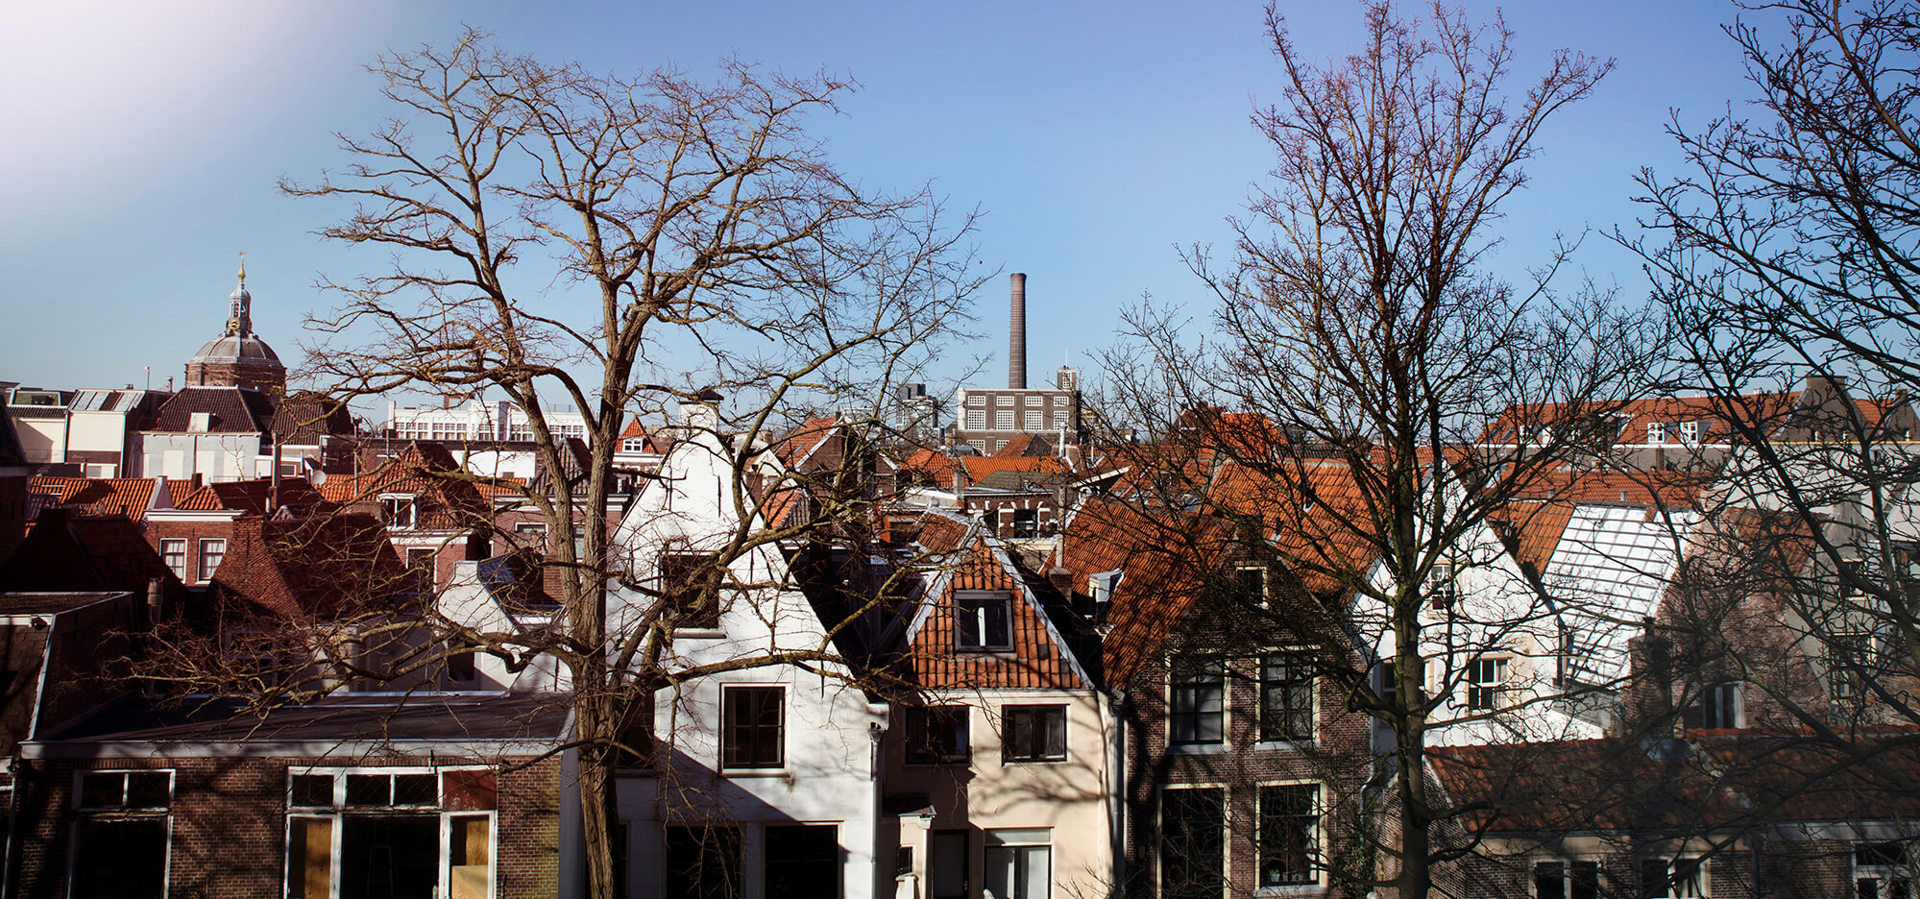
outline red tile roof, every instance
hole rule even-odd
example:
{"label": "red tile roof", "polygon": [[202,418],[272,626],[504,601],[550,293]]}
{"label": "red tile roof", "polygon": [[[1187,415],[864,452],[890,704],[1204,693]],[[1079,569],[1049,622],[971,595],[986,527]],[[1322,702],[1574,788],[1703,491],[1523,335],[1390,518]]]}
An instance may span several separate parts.
{"label": "red tile roof", "polygon": [[[922,601],[927,604],[908,636],[906,664],[914,684],[922,689],[1090,689],[1094,686],[1076,671],[1069,649],[1055,637],[1035,599],[1015,572],[1003,546],[983,539],[969,528],[969,536],[962,541],[957,556],[947,559],[932,583],[936,586]],[[1004,592],[1010,599],[1011,650],[998,653],[956,650],[955,603],[957,591]]]}
{"label": "red tile roof", "polygon": [[1106,622],[1110,629],[1102,647],[1104,671],[1109,683],[1125,684],[1145,661],[1157,653],[1184,616],[1205,591],[1208,574],[1229,549],[1230,529],[1216,520],[1185,513],[1149,513],[1115,501],[1095,499],[1083,504],[1069,521],[1058,563],[1072,574],[1075,592],[1084,592],[1089,575],[1120,570],[1125,572],[1110,601]]}
{"label": "red tile roof", "polygon": [[158,480],[146,478],[97,478],[36,476],[30,479],[28,491],[54,495],[56,504],[81,507],[89,515],[116,515],[137,521],[142,519],[148,507],[152,504]]}
{"label": "red tile roof", "polygon": [[[215,482],[204,484],[176,504],[178,509],[190,511],[236,511],[263,514],[272,511],[273,483],[271,477],[251,480]],[[305,480],[298,478],[283,478],[280,483],[279,505],[299,510],[308,509],[325,502],[323,495]]]}
{"label": "red tile roof", "polygon": [[394,595],[412,586],[379,521],[363,514],[332,514],[276,521],[248,515],[235,522],[225,556],[213,578],[214,591],[222,598],[288,618],[323,618],[364,610],[390,609]]}
{"label": "red tile roof", "polygon": [[462,530],[489,523],[492,517],[492,504],[481,492],[477,484],[453,458],[450,452],[439,443],[417,442],[408,445],[399,456],[390,459],[373,471],[354,476],[331,476],[319,490],[328,501],[343,506],[373,504],[388,495],[412,496],[425,500],[417,528],[429,530]]}

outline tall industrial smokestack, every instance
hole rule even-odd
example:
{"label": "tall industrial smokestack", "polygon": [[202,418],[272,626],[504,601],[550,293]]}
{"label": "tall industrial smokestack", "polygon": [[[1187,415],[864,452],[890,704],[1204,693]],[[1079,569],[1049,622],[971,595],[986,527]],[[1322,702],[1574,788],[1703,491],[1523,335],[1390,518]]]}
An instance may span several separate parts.
{"label": "tall industrial smokestack", "polygon": [[1027,274],[1014,272],[1011,276],[1011,297],[1008,387],[1012,389],[1023,389],[1027,387],[1026,372],[1025,287]]}

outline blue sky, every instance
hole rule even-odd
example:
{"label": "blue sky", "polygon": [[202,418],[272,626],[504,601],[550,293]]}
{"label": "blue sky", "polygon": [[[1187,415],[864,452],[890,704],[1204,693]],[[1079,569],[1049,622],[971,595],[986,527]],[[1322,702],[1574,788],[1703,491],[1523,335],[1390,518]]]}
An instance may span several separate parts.
{"label": "blue sky", "polygon": [[[165,383],[222,324],[239,251],[246,250],[256,329],[292,365],[301,358],[302,316],[331,302],[312,285],[323,274],[342,280],[381,267],[384,256],[330,245],[313,235],[338,209],[276,192],[281,175],[304,181],[345,163],[332,134],[366,132],[388,114],[364,65],[385,49],[448,43],[464,24],[493,31],[509,50],[628,72],[669,64],[698,75],[727,54],[796,74],[824,69],[862,82],[839,116],[814,122],[841,166],[869,186],[907,189],[929,180],[955,207],[983,210],[978,252],[985,268],[1028,272],[1029,371],[1047,372],[1065,357],[1097,377],[1091,353],[1113,342],[1119,311],[1145,294],[1203,312],[1206,300],[1175,247],[1226,241],[1223,218],[1238,211],[1269,157],[1247,119],[1255,104],[1277,99],[1277,72],[1256,3],[773,2],[541,4],[495,2],[163,3],[23,2],[0,7],[0,225],[0,379],[58,388]],[[1526,3],[1504,11],[1518,38],[1517,75],[1537,74],[1557,47],[1618,59],[1593,99],[1564,111],[1543,133],[1528,189],[1507,206],[1496,266],[1518,274],[1556,235],[1593,229],[1576,264],[1630,300],[1645,293],[1637,266],[1597,233],[1633,225],[1632,178],[1642,165],[1675,173],[1679,160],[1662,130],[1671,108],[1696,125],[1749,96],[1736,50],[1719,29],[1736,11],[1722,2]],[[1319,59],[1352,51],[1360,32],[1357,5],[1291,0],[1282,5],[1298,48]],[[987,385],[1004,377],[1005,276],[977,297],[980,342],[948,356],[955,377],[969,356],[988,357]],[[1471,1],[1469,15],[1490,19],[1497,5]]]}

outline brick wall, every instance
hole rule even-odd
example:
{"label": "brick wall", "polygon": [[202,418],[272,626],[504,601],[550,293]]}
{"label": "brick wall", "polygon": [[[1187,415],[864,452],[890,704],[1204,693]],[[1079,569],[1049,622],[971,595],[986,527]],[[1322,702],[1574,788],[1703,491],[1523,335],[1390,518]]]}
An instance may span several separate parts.
{"label": "brick wall", "polygon": [[[64,899],[68,894],[69,856],[75,819],[73,789],[77,773],[90,770],[170,769],[175,773],[169,844],[169,896],[211,899],[284,895],[288,767],[354,765],[346,758],[251,758],[34,760],[31,774],[20,776],[19,895],[23,899]],[[498,775],[494,864],[501,899],[554,895],[558,888],[558,759],[549,759],[521,768],[508,767]],[[393,757],[363,764],[419,765],[427,760]]]}

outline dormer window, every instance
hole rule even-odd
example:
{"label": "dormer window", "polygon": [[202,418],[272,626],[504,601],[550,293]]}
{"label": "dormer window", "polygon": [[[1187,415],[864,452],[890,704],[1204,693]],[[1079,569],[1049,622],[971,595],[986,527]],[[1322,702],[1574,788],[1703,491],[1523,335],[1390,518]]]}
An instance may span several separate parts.
{"label": "dormer window", "polygon": [[1679,424],[1681,442],[1688,445],[1697,444],[1699,437],[1699,421],[1686,421]]}
{"label": "dormer window", "polygon": [[381,501],[382,520],[385,525],[392,528],[410,529],[417,526],[419,517],[418,510],[419,504],[417,498],[412,496],[385,497]]}
{"label": "dormer window", "polygon": [[1008,651],[1012,650],[1011,627],[1011,597],[1005,594],[982,593],[957,597],[955,603],[955,648],[960,651]]}
{"label": "dormer window", "polygon": [[1647,425],[1647,435],[1646,442],[1649,444],[1660,444],[1666,442],[1666,427],[1665,423],[1655,423]]}

